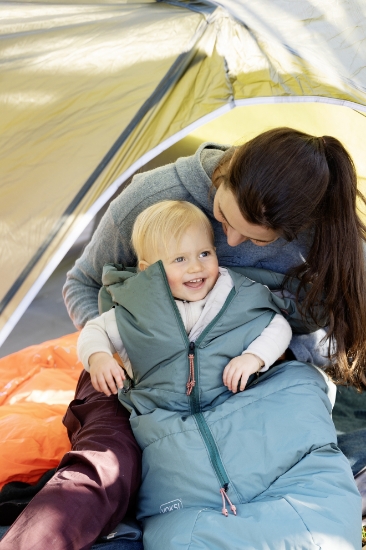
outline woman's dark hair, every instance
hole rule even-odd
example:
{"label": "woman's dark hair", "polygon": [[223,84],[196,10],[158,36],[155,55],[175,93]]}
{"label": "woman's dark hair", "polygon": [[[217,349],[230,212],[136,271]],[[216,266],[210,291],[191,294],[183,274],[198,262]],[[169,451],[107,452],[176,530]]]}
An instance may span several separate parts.
{"label": "woman's dark hair", "polygon": [[358,216],[356,202],[357,197],[365,204],[365,198],[357,189],[357,177],[352,159],[341,143],[332,136],[315,137],[290,128],[279,128],[263,133],[235,150],[223,183],[235,195],[241,213],[248,222],[269,227],[291,242],[300,232],[307,231],[312,240],[306,261],[291,271],[288,275],[299,278],[300,284],[297,299],[302,291],[306,290],[306,296],[300,305],[301,311],[311,316],[320,327],[325,314],[327,321],[327,336],[330,342],[329,350],[337,350],[333,354],[329,351],[332,366],[330,370],[336,382],[353,385],[359,389],[366,388],[365,366],[366,362],[366,276],[364,250],[366,228]]}

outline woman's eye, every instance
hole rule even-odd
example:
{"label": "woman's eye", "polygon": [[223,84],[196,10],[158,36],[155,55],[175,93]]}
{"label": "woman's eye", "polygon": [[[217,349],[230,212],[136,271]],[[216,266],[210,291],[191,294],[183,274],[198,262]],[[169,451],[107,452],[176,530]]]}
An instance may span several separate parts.
{"label": "woman's eye", "polygon": [[183,257],[179,257],[175,259],[175,262],[179,263],[184,261],[184,258]]}

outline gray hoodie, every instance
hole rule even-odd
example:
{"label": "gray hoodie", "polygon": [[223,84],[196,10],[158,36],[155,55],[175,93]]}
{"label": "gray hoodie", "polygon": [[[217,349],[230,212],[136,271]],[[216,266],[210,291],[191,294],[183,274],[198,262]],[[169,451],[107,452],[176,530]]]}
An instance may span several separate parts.
{"label": "gray hoodie", "polygon": [[212,223],[214,230],[219,264],[225,266],[248,266],[265,268],[284,274],[291,268],[302,263],[306,257],[309,247],[309,238],[305,233],[290,243],[281,238],[261,248],[248,241],[232,248],[228,245],[221,225],[213,216],[213,200],[215,192],[210,177],[227,147],[213,143],[203,143],[193,156],[180,158],[174,163],[143,173],[135,175],[131,183],[110,205],[93,236],[91,241],[68,274],[63,290],[64,299],[69,314],[77,329],[82,328],[88,320],[98,316],[97,295],[102,284],[101,279],[103,266],[107,263],[122,263],[126,265],[134,265],[136,260],[130,242],[133,224],[138,214],[151,205],[162,200],[184,200],[195,204],[204,211]]}

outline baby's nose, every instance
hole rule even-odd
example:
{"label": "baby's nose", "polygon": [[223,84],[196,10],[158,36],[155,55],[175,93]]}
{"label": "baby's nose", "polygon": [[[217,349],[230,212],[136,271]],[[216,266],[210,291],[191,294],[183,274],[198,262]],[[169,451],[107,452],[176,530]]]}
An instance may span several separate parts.
{"label": "baby's nose", "polygon": [[190,271],[198,272],[202,270],[202,266],[199,260],[197,259],[193,261],[192,261],[190,265]]}

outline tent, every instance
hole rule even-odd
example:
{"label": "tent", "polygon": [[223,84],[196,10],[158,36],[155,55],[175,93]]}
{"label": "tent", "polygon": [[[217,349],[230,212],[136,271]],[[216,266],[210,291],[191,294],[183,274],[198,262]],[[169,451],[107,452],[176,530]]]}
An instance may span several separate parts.
{"label": "tent", "polygon": [[280,125],[289,125],[318,135],[331,134],[342,140],[354,158],[363,188],[366,184],[366,158],[363,141],[366,134],[366,2],[362,0],[305,0],[298,2],[287,0],[154,1],[148,0],[9,0],[0,2],[1,35],[0,128],[0,263],[0,345],[69,248],[96,213],[134,172],[153,160],[157,164],[191,152],[203,140],[233,143],[248,139],[262,131]]}
{"label": "tent", "polygon": [[[366,193],[366,156],[363,149],[366,127],[366,0],[257,0],[184,1],[123,0],[0,0],[0,271],[0,346],[42,286],[93,217],[137,170],[160,165],[194,151],[200,142],[210,140],[226,143],[240,143],[269,128],[285,125],[318,135],[332,134],[344,142],[356,162],[360,188]],[[29,349],[2,361],[1,382],[1,419],[10,454],[2,453],[10,471],[0,481],[1,489],[12,480],[33,484],[60,459],[70,446],[59,420],[71,398],[81,365],[76,362],[75,335]],[[353,429],[362,428],[365,416],[361,405],[355,425],[354,407],[355,395],[351,395],[349,422]],[[21,414],[42,427],[38,440],[19,418]],[[355,463],[354,472],[364,465]],[[35,440],[25,447],[24,441]]]}

